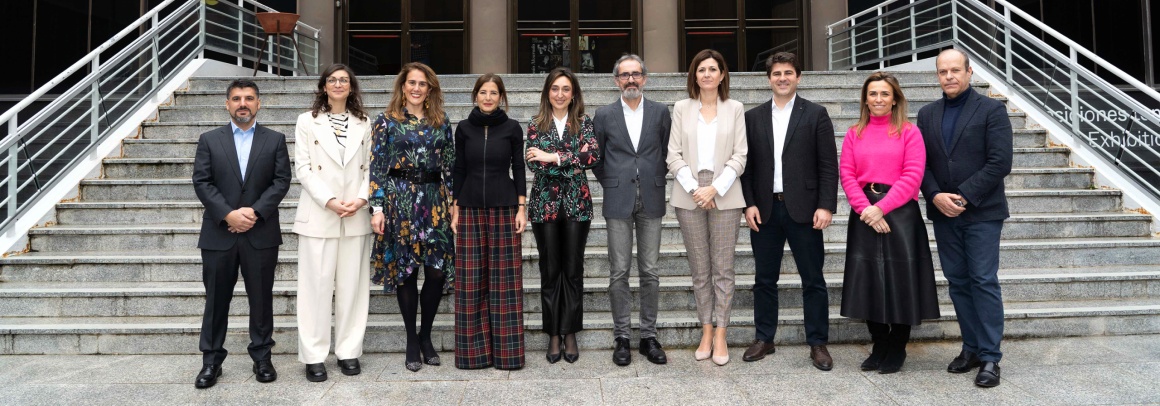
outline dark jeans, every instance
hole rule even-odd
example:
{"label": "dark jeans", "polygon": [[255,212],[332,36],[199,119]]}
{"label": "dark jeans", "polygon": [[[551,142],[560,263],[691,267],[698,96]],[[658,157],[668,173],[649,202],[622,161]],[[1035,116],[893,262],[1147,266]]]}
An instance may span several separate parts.
{"label": "dark jeans", "polygon": [[792,221],[783,201],[774,201],[770,219],[762,219],[758,232],[750,231],[755,263],[754,309],[755,339],[772,342],[776,334],[779,307],[777,284],[779,279],[785,244],[788,240],[802,283],[804,320],[807,343],[811,345],[823,345],[828,343],[828,293],[822,270],[824,258],[823,231],[813,229],[812,224],[803,224]]}
{"label": "dark jeans", "polygon": [[963,339],[963,350],[978,354],[980,360],[998,362],[1002,356],[1000,346],[1004,325],[1004,313],[999,282],[997,275],[999,267],[999,245],[1003,220],[976,222],[967,222],[958,217],[934,222],[934,229],[940,261],[949,285],[948,291],[953,303]]}

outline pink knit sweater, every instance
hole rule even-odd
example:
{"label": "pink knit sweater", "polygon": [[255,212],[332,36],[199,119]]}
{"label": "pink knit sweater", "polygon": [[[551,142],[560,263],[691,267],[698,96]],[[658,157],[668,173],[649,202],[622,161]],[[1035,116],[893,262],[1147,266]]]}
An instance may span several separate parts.
{"label": "pink knit sweater", "polygon": [[854,126],[848,130],[844,139],[840,155],[840,181],[854,212],[860,213],[871,205],[862,187],[870,183],[892,185],[885,197],[876,204],[885,214],[905,204],[910,199],[917,200],[919,189],[925,170],[925,149],[922,136],[917,127],[908,121],[904,126],[901,137],[887,135],[890,129],[890,115],[878,117],[872,116],[860,139]]}

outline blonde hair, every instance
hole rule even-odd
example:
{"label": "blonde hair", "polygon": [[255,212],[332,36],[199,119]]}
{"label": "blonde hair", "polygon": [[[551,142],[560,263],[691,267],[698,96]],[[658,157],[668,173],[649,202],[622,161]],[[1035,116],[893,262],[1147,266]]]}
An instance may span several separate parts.
{"label": "blonde hair", "polygon": [[895,104],[891,107],[891,125],[888,135],[892,136],[901,137],[903,129],[909,125],[907,107],[907,102],[897,78],[890,73],[878,71],[873,73],[867,78],[862,86],[860,99],[861,101],[861,111],[859,120],[852,128],[856,130],[857,137],[861,138],[863,130],[866,128],[870,120],[870,113],[868,105],[868,86],[873,82],[883,81],[890,85]]}

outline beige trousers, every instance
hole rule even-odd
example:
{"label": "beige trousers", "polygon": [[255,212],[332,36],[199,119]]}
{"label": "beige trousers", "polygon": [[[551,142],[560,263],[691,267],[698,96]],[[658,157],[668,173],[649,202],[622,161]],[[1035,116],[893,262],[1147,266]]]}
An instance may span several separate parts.
{"label": "beige trousers", "polygon": [[[698,318],[701,324],[712,324],[718,327],[727,327],[734,293],[735,280],[734,255],[740,229],[741,209],[720,210],[716,209],[699,209],[691,210],[675,208],[688,258],[697,308]],[[709,185],[713,178],[711,171],[702,171],[697,174],[699,186]]]}
{"label": "beige trousers", "polygon": [[298,346],[298,359],[305,364],[323,363],[328,355],[331,343],[331,317],[333,308],[335,337],[334,352],[338,359],[359,358],[362,354],[369,309],[370,261],[371,235],[354,236],[335,238],[314,238],[299,235],[297,313],[299,341]]}

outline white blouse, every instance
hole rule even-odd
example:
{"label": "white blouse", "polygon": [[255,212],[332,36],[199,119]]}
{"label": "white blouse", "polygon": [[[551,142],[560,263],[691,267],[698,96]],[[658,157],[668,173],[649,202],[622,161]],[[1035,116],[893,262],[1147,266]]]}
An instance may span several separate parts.
{"label": "white blouse", "polygon": [[[706,170],[713,171],[715,166],[714,158],[717,138],[718,121],[719,116],[714,117],[712,121],[706,122],[703,116],[698,113],[697,132],[697,148],[698,154],[697,171]],[[731,167],[725,166],[721,173],[714,180],[711,184],[717,191],[719,196],[723,196],[737,179],[737,174]],[[692,193],[700,186],[688,165],[678,170],[676,177],[677,182],[688,192]],[[702,104],[698,101],[699,111]],[[722,103],[719,98],[718,103]]]}

